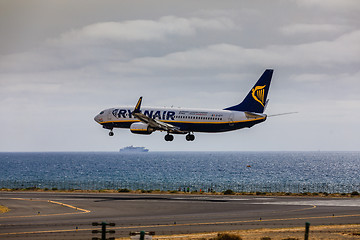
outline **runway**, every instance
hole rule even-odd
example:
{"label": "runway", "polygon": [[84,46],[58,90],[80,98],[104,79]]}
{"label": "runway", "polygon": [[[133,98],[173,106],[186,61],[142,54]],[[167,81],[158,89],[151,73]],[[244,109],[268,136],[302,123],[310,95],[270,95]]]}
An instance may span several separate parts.
{"label": "runway", "polygon": [[155,231],[157,235],[181,234],[246,229],[295,227],[304,226],[305,222],[310,222],[312,226],[316,225],[339,224],[360,224],[360,198],[323,198],[301,197],[269,197],[247,196],[201,195],[188,194],[184,195],[139,194],[76,193],[22,192],[0,192],[0,204],[10,208],[9,212],[0,214],[0,239],[90,239],[97,236],[90,231],[100,228],[91,226],[91,222],[114,222],[116,226],[110,228],[116,231],[113,237],[128,237],[130,231]]}

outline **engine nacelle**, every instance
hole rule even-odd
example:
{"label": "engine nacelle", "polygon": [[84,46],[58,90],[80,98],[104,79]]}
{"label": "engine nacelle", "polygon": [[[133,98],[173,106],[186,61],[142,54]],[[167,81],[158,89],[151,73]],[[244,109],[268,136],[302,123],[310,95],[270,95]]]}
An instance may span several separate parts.
{"label": "engine nacelle", "polygon": [[139,134],[144,134],[148,135],[152,133],[154,130],[146,124],[141,122],[135,122],[130,125],[130,130],[132,133]]}

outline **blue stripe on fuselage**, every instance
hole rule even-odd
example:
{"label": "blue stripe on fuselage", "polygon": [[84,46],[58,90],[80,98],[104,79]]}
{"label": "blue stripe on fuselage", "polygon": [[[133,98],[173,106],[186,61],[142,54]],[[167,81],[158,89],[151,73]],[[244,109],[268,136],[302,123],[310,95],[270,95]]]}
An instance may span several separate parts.
{"label": "blue stripe on fuselage", "polygon": [[[207,123],[201,122],[202,123],[183,121],[185,122],[179,121],[161,121],[167,123],[168,123],[180,128],[181,131],[190,132],[223,132],[240,129],[242,128],[251,127],[266,120],[266,118],[261,118],[259,119],[249,120],[245,121],[233,122],[220,122],[222,123],[212,122]],[[106,128],[130,128],[130,125],[135,122],[139,122],[139,120],[131,120],[127,121],[116,121],[106,122],[100,123]]]}
{"label": "blue stripe on fuselage", "polygon": [[254,125],[262,122],[265,121],[265,117],[264,119],[260,119],[249,121],[234,122],[232,123],[228,122],[216,123],[217,122],[211,123],[207,123],[185,122],[168,122],[171,124],[178,127],[183,131],[196,132],[223,132],[235,130],[248,127],[252,127]]}

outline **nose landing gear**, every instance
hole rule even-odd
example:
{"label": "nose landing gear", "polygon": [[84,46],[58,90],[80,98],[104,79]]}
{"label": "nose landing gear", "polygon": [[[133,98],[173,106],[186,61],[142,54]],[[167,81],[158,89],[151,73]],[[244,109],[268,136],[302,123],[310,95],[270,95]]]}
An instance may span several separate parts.
{"label": "nose landing gear", "polygon": [[114,136],[114,132],[112,130],[109,132],[109,136]]}

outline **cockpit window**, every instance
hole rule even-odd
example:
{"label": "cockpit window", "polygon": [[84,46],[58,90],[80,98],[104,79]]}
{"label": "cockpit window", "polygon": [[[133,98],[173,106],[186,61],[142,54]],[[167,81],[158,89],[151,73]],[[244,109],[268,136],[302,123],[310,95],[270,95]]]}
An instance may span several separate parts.
{"label": "cockpit window", "polygon": [[101,110],[100,115],[104,113],[104,111],[102,111]]}

